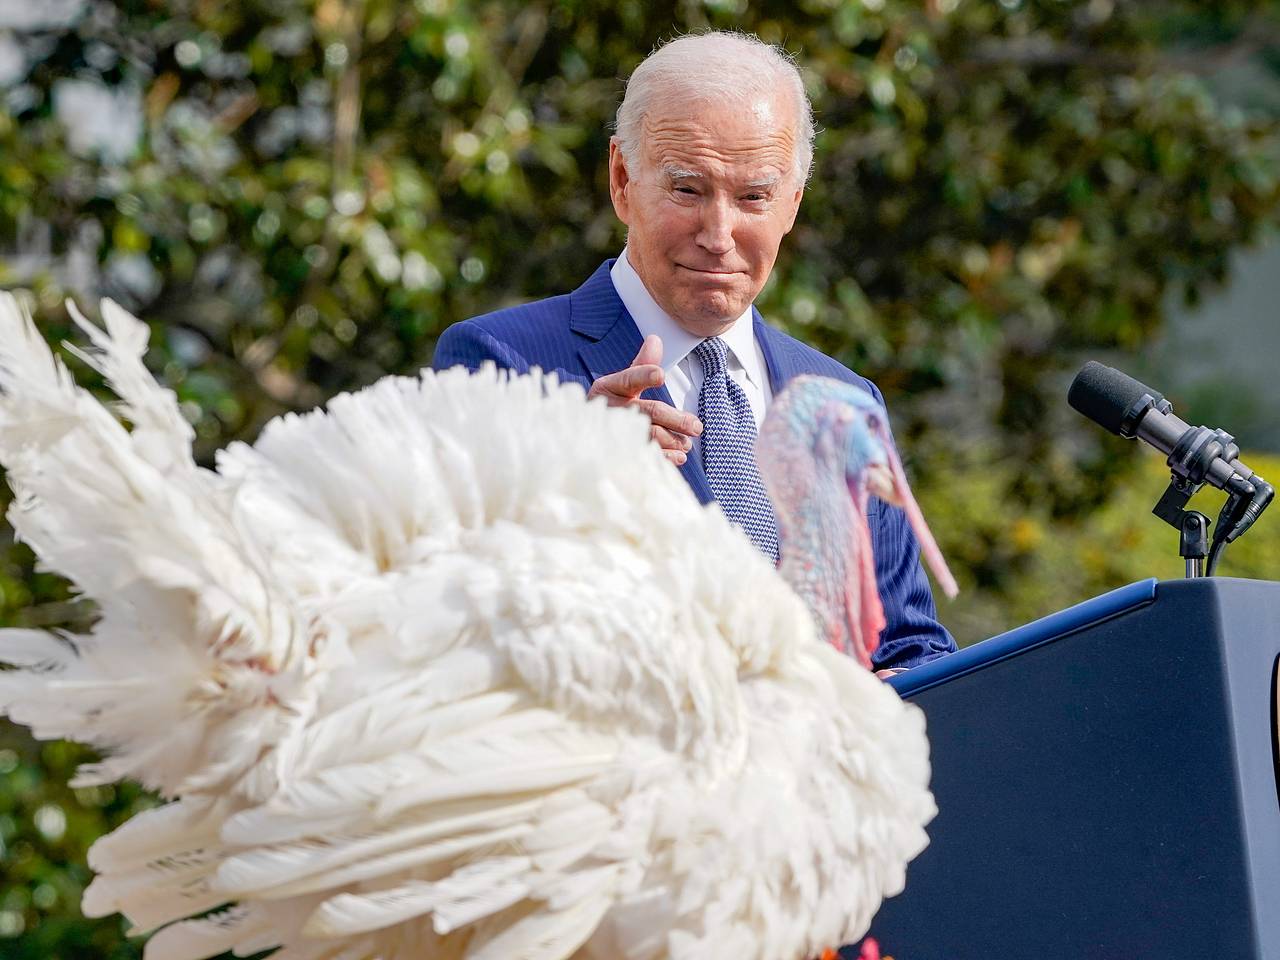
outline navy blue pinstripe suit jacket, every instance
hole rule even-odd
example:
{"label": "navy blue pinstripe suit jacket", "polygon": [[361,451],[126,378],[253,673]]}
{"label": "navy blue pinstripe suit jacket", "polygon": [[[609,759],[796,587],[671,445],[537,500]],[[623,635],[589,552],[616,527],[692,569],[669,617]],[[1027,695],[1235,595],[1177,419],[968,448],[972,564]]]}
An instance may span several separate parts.
{"label": "navy blue pinstripe suit jacket", "polygon": [[[642,337],[617,294],[610,276],[610,259],[573,293],[502,310],[454,324],[440,337],[432,363],[437,370],[462,365],[474,370],[487,360],[522,374],[536,366],[587,386],[597,377],[628,367],[641,347]],[[937,621],[933,597],[919,561],[919,547],[903,512],[872,497],[869,513],[878,582],[888,624],[872,660],[877,667],[913,667],[956,649],[954,640]],[[824,375],[862,387],[884,404],[877,387],[830,358],[765,324],[758,311],[754,311],[756,338],[766,362],[772,390],[776,396],[791,378],[803,373]],[[702,503],[713,498],[697,455],[692,455],[680,471]],[[670,396],[664,386],[645,394],[670,404]]]}

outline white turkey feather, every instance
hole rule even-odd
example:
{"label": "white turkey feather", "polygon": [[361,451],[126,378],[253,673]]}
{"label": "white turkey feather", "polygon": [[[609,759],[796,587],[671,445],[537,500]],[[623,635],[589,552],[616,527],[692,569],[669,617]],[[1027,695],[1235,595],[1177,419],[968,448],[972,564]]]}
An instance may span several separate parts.
{"label": "white turkey feather", "polygon": [[[527,960],[556,960],[571,955],[600,923],[602,917],[612,904],[615,884],[600,884],[601,876],[597,872],[591,874],[592,887],[561,908],[555,906],[528,912],[518,918],[501,925],[480,925],[467,953],[469,960],[507,960],[517,956]],[[610,877],[617,876],[617,866],[611,868]]]}
{"label": "white turkey feather", "polygon": [[[112,758],[80,779],[84,784],[132,777],[168,795],[217,786],[241,775],[260,760],[261,745],[281,738],[286,728],[300,726],[309,708],[305,672],[323,662],[302,644],[305,629],[309,647],[325,647],[324,632],[304,624],[296,607],[263,570],[254,540],[245,536],[236,513],[233,484],[190,465],[189,442],[185,460],[155,454],[163,446],[156,436],[166,423],[176,432],[178,421],[154,411],[175,401],[151,380],[149,398],[140,375],[127,374],[146,328],[114,307],[113,336],[99,338],[101,368],[130,377],[128,407],[155,429],[135,439],[87,392],[75,387],[11,295],[0,293],[0,457],[16,495],[8,517],[19,537],[29,542],[47,566],[69,577],[80,591],[97,601],[103,616],[90,635],[75,638],[74,650],[50,634],[46,655],[61,666],[41,689],[12,674],[0,675],[0,704],[13,719],[30,725],[43,737],[74,737],[111,752]],[[187,444],[188,433],[168,438]]]}
{"label": "white turkey feather", "polygon": [[143,366],[147,329],[114,304],[103,304],[104,330],[78,317],[131,431],[70,379],[13,298],[0,298],[0,456],[16,495],[9,519],[50,568],[69,576],[102,614],[87,636],[0,630],[0,710],[48,737],[73,737],[106,751],[91,779],[137,778],[174,802],[139,816],[93,846],[86,913],[121,912],[150,937],[149,960],[185,960],[278,948],[277,960],[437,958],[651,960],[733,955],[738,960],[801,960],[861,935],[884,896],[897,892],[934,812],[922,715],[860,666],[819,641],[806,606],[717,507],[703,508],[652,444],[642,416],[585,401],[582,389],[546,378],[451,372],[385,380],[316,412],[273,420],[254,445],[232,444],[211,472],[193,464],[190,427]]}
{"label": "white turkey feather", "polygon": [[191,448],[194,430],[181,414],[171,392],[159,389],[143,362],[149,339],[149,331],[113,301],[105,300],[101,303],[105,330],[85,318],[73,302],[67,301],[67,308],[76,325],[89,337],[94,349],[84,350],[68,344],[67,349],[102,374],[109,386],[120,399],[117,410],[132,426],[130,439],[135,452],[161,470],[194,469]]}
{"label": "white turkey feather", "polygon": [[192,840],[197,847],[216,840],[228,810],[237,806],[230,798],[195,795],[155,808],[142,811],[111,833],[96,840],[88,851],[89,866],[98,873],[121,871],[144,865],[150,860],[172,854],[178,843]]}

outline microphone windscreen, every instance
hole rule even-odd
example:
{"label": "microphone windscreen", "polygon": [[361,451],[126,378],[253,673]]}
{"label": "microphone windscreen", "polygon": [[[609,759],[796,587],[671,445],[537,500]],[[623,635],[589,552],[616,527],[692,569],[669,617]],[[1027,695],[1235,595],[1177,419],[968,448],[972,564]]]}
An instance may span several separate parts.
{"label": "microphone windscreen", "polygon": [[1113,433],[1122,434],[1122,426],[1128,413],[1142,398],[1144,394],[1149,395],[1158,403],[1164,399],[1158,392],[1120,371],[1096,361],[1088,361],[1073,380],[1068,395],[1068,402],[1071,407]]}

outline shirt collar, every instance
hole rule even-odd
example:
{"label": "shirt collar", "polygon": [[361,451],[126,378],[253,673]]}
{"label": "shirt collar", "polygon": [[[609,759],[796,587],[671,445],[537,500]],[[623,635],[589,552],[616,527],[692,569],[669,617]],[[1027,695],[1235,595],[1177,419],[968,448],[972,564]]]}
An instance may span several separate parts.
{"label": "shirt collar", "polygon": [[[611,279],[619,296],[643,338],[653,333],[661,337],[663,345],[663,369],[668,372],[686,358],[703,339],[687,332],[676,323],[654,299],[630,263],[625,246],[611,269]],[[742,368],[752,384],[763,389],[764,374],[755,342],[753,309],[750,305],[721,336],[729,352]]]}
{"label": "shirt collar", "polygon": [[764,389],[763,373],[754,334],[754,319],[752,309],[749,305],[742,315],[737,318],[729,329],[720,335],[720,339],[724,341],[731,355],[737,358],[749,381],[757,388]]}

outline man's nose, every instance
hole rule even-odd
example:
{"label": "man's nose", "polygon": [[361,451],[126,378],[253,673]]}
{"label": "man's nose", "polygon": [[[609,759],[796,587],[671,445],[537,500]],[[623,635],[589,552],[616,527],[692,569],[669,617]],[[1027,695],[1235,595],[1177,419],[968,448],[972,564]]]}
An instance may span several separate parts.
{"label": "man's nose", "polygon": [[734,249],[733,229],[733,212],[728,201],[720,197],[710,197],[703,205],[699,232],[696,238],[698,245],[711,254],[721,257]]}

